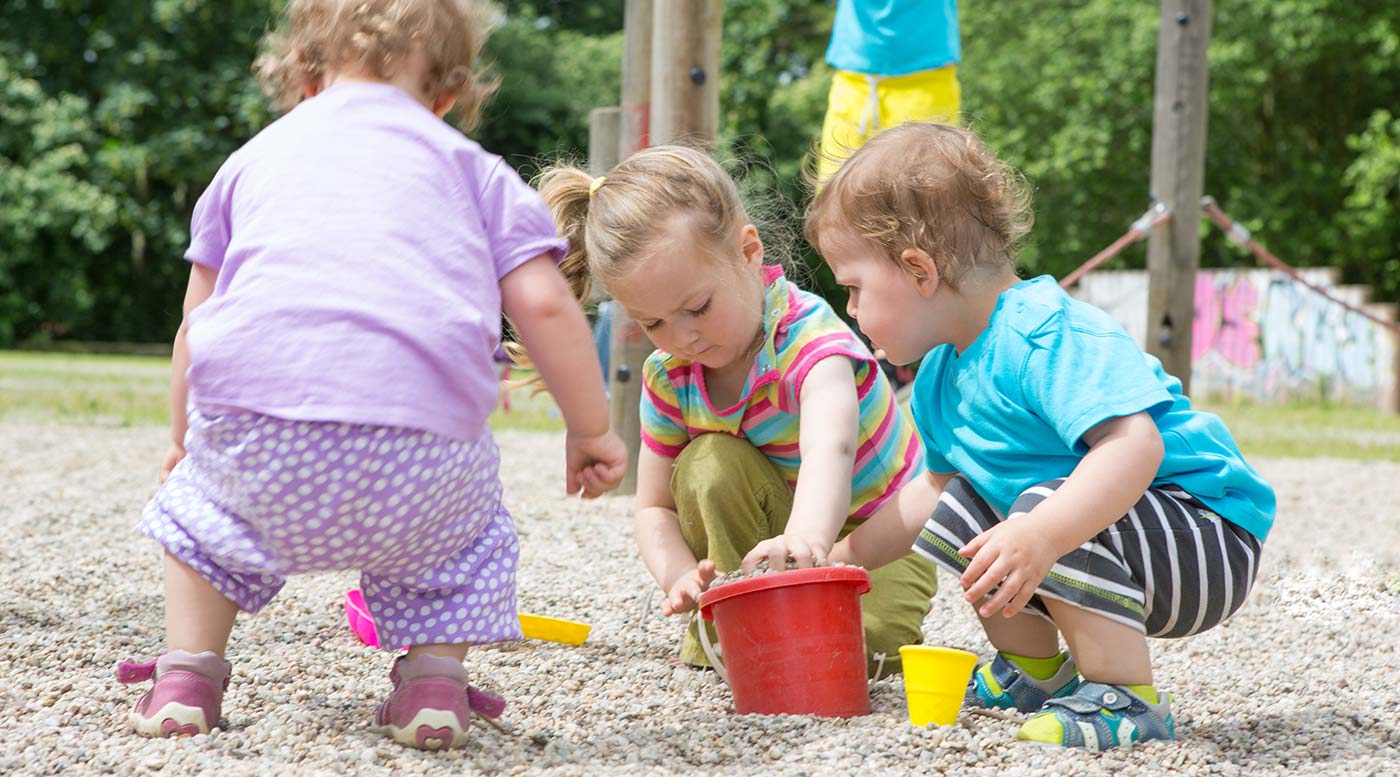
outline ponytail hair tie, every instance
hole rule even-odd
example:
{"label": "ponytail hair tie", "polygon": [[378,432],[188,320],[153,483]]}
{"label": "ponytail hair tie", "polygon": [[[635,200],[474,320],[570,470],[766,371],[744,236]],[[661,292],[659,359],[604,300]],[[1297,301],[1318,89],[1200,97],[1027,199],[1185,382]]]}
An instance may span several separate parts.
{"label": "ponytail hair tie", "polygon": [[594,196],[606,179],[606,176],[598,176],[592,180],[588,192],[590,200]]}

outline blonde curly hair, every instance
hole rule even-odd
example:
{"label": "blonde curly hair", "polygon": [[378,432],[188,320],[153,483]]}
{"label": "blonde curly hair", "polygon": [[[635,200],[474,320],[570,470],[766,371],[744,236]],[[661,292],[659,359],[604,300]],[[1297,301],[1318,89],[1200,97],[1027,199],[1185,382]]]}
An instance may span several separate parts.
{"label": "blonde curly hair", "polygon": [[395,76],[410,53],[421,49],[427,56],[429,67],[423,89],[428,96],[453,96],[459,126],[468,131],[476,125],[485,101],[496,88],[496,81],[477,70],[478,58],[488,31],[473,0],[290,0],[278,27],[267,35],[253,69],[279,109],[290,110],[329,73],[346,72],[365,74],[387,81]]}
{"label": "blonde curly hair", "polygon": [[1017,247],[1032,226],[1031,191],[1023,176],[998,158],[973,131],[951,125],[909,122],[881,132],[858,149],[827,180],[813,183],[820,187],[807,210],[804,229],[809,243],[822,254],[822,235],[834,227],[875,243],[897,264],[904,249],[918,248],[933,258],[941,276],[956,289],[967,278],[1014,268]]}

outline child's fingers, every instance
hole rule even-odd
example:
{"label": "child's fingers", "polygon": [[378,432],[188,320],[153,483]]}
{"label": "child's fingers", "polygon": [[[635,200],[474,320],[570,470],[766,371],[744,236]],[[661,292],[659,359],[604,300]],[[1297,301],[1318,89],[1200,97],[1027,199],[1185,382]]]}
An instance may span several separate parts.
{"label": "child's fingers", "polygon": [[963,588],[967,590],[986,573],[987,569],[998,559],[994,548],[977,553],[971,560],[960,578],[960,582]]}
{"label": "child's fingers", "polygon": [[707,590],[712,582],[716,579],[718,573],[714,562],[708,558],[700,561],[697,567],[701,590]]}
{"label": "child's fingers", "polygon": [[1011,601],[1020,591],[1024,580],[1019,572],[1013,571],[1002,580],[996,589],[982,605],[979,610],[982,617],[990,617],[995,614],[1003,611],[1009,606]]}
{"label": "child's fingers", "polygon": [[[804,542],[799,540],[794,540],[787,545],[787,557],[794,561],[797,568],[805,568],[814,566],[815,562],[815,554],[810,546]],[[773,568],[770,563],[770,569]]]}
{"label": "child's fingers", "polygon": [[573,495],[579,492],[580,488],[580,484],[578,474],[571,468],[566,465],[566,494]]}
{"label": "child's fingers", "polygon": [[[995,562],[979,575],[971,580],[966,589],[966,599],[970,602],[976,602],[980,601],[1000,585],[1009,573],[1005,565]],[[969,579],[966,572],[963,580]]]}
{"label": "child's fingers", "polygon": [[1008,605],[1003,612],[1003,616],[1007,618],[1013,617],[1024,609],[1037,590],[1037,586],[1033,584],[1027,583],[1021,587],[1021,590],[1013,597]]}
{"label": "child's fingers", "polygon": [[975,556],[977,552],[987,542],[988,532],[982,532],[957,551],[959,554],[967,558],[971,558]]}
{"label": "child's fingers", "polygon": [[759,544],[746,555],[741,562],[741,568],[743,572],[748,573],[752,572],[759,560],[763,558],[766,554],[767,541]]}
{"label": "child's fingers", "polygon": [[624,477],[626,473],[626,461],[622,460],[609,464],[600,464],[598,465],[603,476],[604,481],[608,483],[610,489],[616,487]]}
{"label": "child's fingers", "polygon": [[786,569],[786,562],[790,554],[788,546],[785,541],[779,539],[771,542],[766,555],[768,562],[768,569],[771,571],[779,571]]}
{"label": "child's fingers", "polygon": [[601,496],[610,490],[606,483],[601,480],[597,472],[595,467],[587,467],[580,474],[580,478],[584,493],[582,498],[589,499],[593,499]]}

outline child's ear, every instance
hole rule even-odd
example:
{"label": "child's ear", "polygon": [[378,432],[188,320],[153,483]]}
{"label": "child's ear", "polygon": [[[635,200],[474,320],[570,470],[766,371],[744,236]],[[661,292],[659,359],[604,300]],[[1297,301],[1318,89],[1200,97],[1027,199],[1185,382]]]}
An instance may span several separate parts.
{"label": "child's ear", "polygon": [[433,102],[432,112],[440,118],[443,118],[454,106],[457,99],[455,95],[447,94],[437,95]]}
{"label": "child's ear", "polygon": [[906,248],[900,253],[899,262],[902,269],[909,278],[920,295],[927,299],[932,297],[940,282],[940,277],[937,265],[933,258],[926,252],[917,248]]}
{"label": "child's ear", "polygon": [[751,224],[746,224],[741,228],[739,236],[739,247],[746,264],[756,267],[761,266],[764,256],[764,247],[755,226]]}
{"label": "child's ear", "polygon": [[[325,75],[322,73],[315,78],[307,80],[302,87],[302,99],[311,99],[324,90]],[[303,53],[300,48],[294,48],[290,54],[290,59],[299,67],[304,66]]]}

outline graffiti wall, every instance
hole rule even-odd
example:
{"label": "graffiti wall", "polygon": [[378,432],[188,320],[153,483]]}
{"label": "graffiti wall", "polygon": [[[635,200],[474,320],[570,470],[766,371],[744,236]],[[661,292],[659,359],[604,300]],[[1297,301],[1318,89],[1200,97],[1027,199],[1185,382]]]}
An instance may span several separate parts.
{"label": "graffiti wall", "polygon": [[[1371,405],[1392,412],[1400,411],[1397,387],[1397,340],[1393,332],[1332,302],[1281,273],[1268,270],[1206,270],[1197,274],[1192,356],[1192,394],[1197,396],[1244,397],[1271,402],[1326,399],[1346,404]],[[1073,294],[1111,313],[1142,345],[1146,332],[1147,274],[1142,271],[1100,271],[1082,278]],[[1316,268],[1300,271],[1308,281],[1359,307],[1365,303],[1366,290],[1361,287],[1336,285],[1333,270]],[[1370,305],[1365,309],[1387,320],[1395,320],[1394,306]]]}

